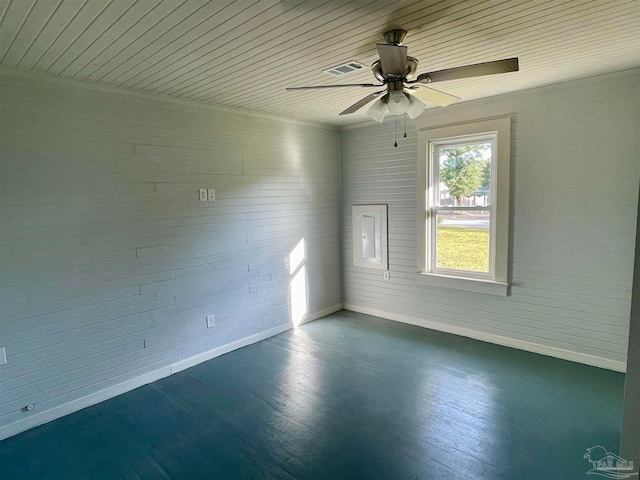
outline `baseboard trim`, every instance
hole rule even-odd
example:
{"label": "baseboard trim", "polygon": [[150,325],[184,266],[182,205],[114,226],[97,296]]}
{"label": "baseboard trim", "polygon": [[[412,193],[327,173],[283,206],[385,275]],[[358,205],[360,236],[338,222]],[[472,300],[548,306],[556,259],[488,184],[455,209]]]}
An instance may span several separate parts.
{"label": "baseboard trim", "polygon": [[185,359],[175,363],[170,366],[170,374],[174,374],[186,369],[224,354],[251,344],[255,343],[261,339],[260,334],[254,334],[233,342]]}
{"label": "baseboard trim", "polygon": [[168,366],[126,381],[113,386],[90,394],[44,411],[33,414],[28,417],[11,423],[5,426],[0,427],[0,440],[2,440],[75,412],[109,399],[165,377],[171,375],[171,366]]}
{"label": "baseboard trim", "polygon": [[344,304],[344,309],[356,312],[375,316],[394,321],[423,327],[470,338],[539,354],[624,373],[626,369],[625,363],[572,351],[525,341],[451,325],[406,315],[387,312],[375,309],[348,304]]}
{"label": "baseboard trim", "polygon": [[343,309],[343,305],[341,302],[340,304],[336,304],[330,307],[328,307],[315,313],[306,315],[300,323],[299,326],[303,325],[310,322],[334,313]]}
{"label": "baseboard trim", "polygon": [[[248,336],[230,343],[182,360],[170,365],[126,381],[105,389],[98,391],[50,409],[30,415],[25,418],[0,427],[0,441],[41,425],[130,391],[232,351],[284,332],[294,327],[289,321],[283,324]],[[305,317],[302,323],[306,323],[342,309],[342,304],[338,304],[317,312],[309,314]]]}

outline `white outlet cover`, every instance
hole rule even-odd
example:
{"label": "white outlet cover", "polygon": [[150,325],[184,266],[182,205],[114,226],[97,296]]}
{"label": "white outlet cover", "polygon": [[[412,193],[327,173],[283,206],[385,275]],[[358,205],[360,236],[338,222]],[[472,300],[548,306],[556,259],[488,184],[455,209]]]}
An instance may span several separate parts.
{"label": "white outlet cover", "polygon": [[199,189],[199,200],[202,201],[207,201],[207,189]]}
{"label": "white outlet cover", "polygon": [[0,365],[6,364],[7,362],[6,351],[5,347],[0,347]]}
{"label": "white outlet cover", "polygon": [[215,319],[214,315],[207,315],[206,318],[207,324],[207,328],[211,328],[215,326]]}
{"label": "white outlet cover", "polygon": [[215,201],[215,189],[208,189],[208,201]]}

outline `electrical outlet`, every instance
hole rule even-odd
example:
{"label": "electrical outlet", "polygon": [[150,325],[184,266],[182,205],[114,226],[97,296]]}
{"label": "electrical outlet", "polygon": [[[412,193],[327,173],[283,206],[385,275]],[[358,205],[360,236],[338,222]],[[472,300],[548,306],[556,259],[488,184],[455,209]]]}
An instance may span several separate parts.
{"label": "electrical outlet", "polygon": [[387,271],[384,271],[383,275],[383,279],[387,281],[390,280],[390,273],[387,269]]}
{"label": "electrical outlet", "polygon": [[213,314],[211,315],[207,315],[206,318],[207,324],[207,328],[211,328],[215,326],[215,318]]}
{"label": "electrical outlet", "polygon": [[207,201],[207,189],[199,189],[199,201]]}
{"label": "electrical outlet", "polygon": [[0,365],[6,364],[7,363],[6,350],[4,346],[2,347],[0,347]]}
{"label": "electrical outlet", "polygon": [[215,189],[208,189],[208,201],[214,201],[216,200],[215,195]]}

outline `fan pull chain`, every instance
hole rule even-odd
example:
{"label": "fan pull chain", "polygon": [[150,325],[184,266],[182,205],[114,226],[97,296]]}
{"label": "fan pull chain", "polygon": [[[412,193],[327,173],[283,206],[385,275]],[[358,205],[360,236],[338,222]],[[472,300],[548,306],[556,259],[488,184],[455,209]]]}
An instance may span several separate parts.
{"label": "fan pull chain", "polygon": [[404,133],[403,138],[406,138],[407,137],[406,122],[406,115],[403,115],[404,125]]}
{"label": "fan pull chain", "polygon": [[398,148],[397,147],[397,116],[394,116],[394,147]]}

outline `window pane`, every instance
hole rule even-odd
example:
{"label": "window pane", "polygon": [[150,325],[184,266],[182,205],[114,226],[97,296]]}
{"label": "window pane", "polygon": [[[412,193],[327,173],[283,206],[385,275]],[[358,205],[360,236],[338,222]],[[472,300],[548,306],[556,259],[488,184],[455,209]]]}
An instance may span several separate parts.
{"label": "window pane", "polygon": [[490,206],[492,144],[488,141],[479,143],[451,145],[438,147],[439,170],[438,201],[440,206]]}
{"label": "window pane", "polygon": [[436,269],[448,269],[469,271],[483,273],[489,273],[490,248],[490,211],[442,211],[437,213],[436,234]]}

